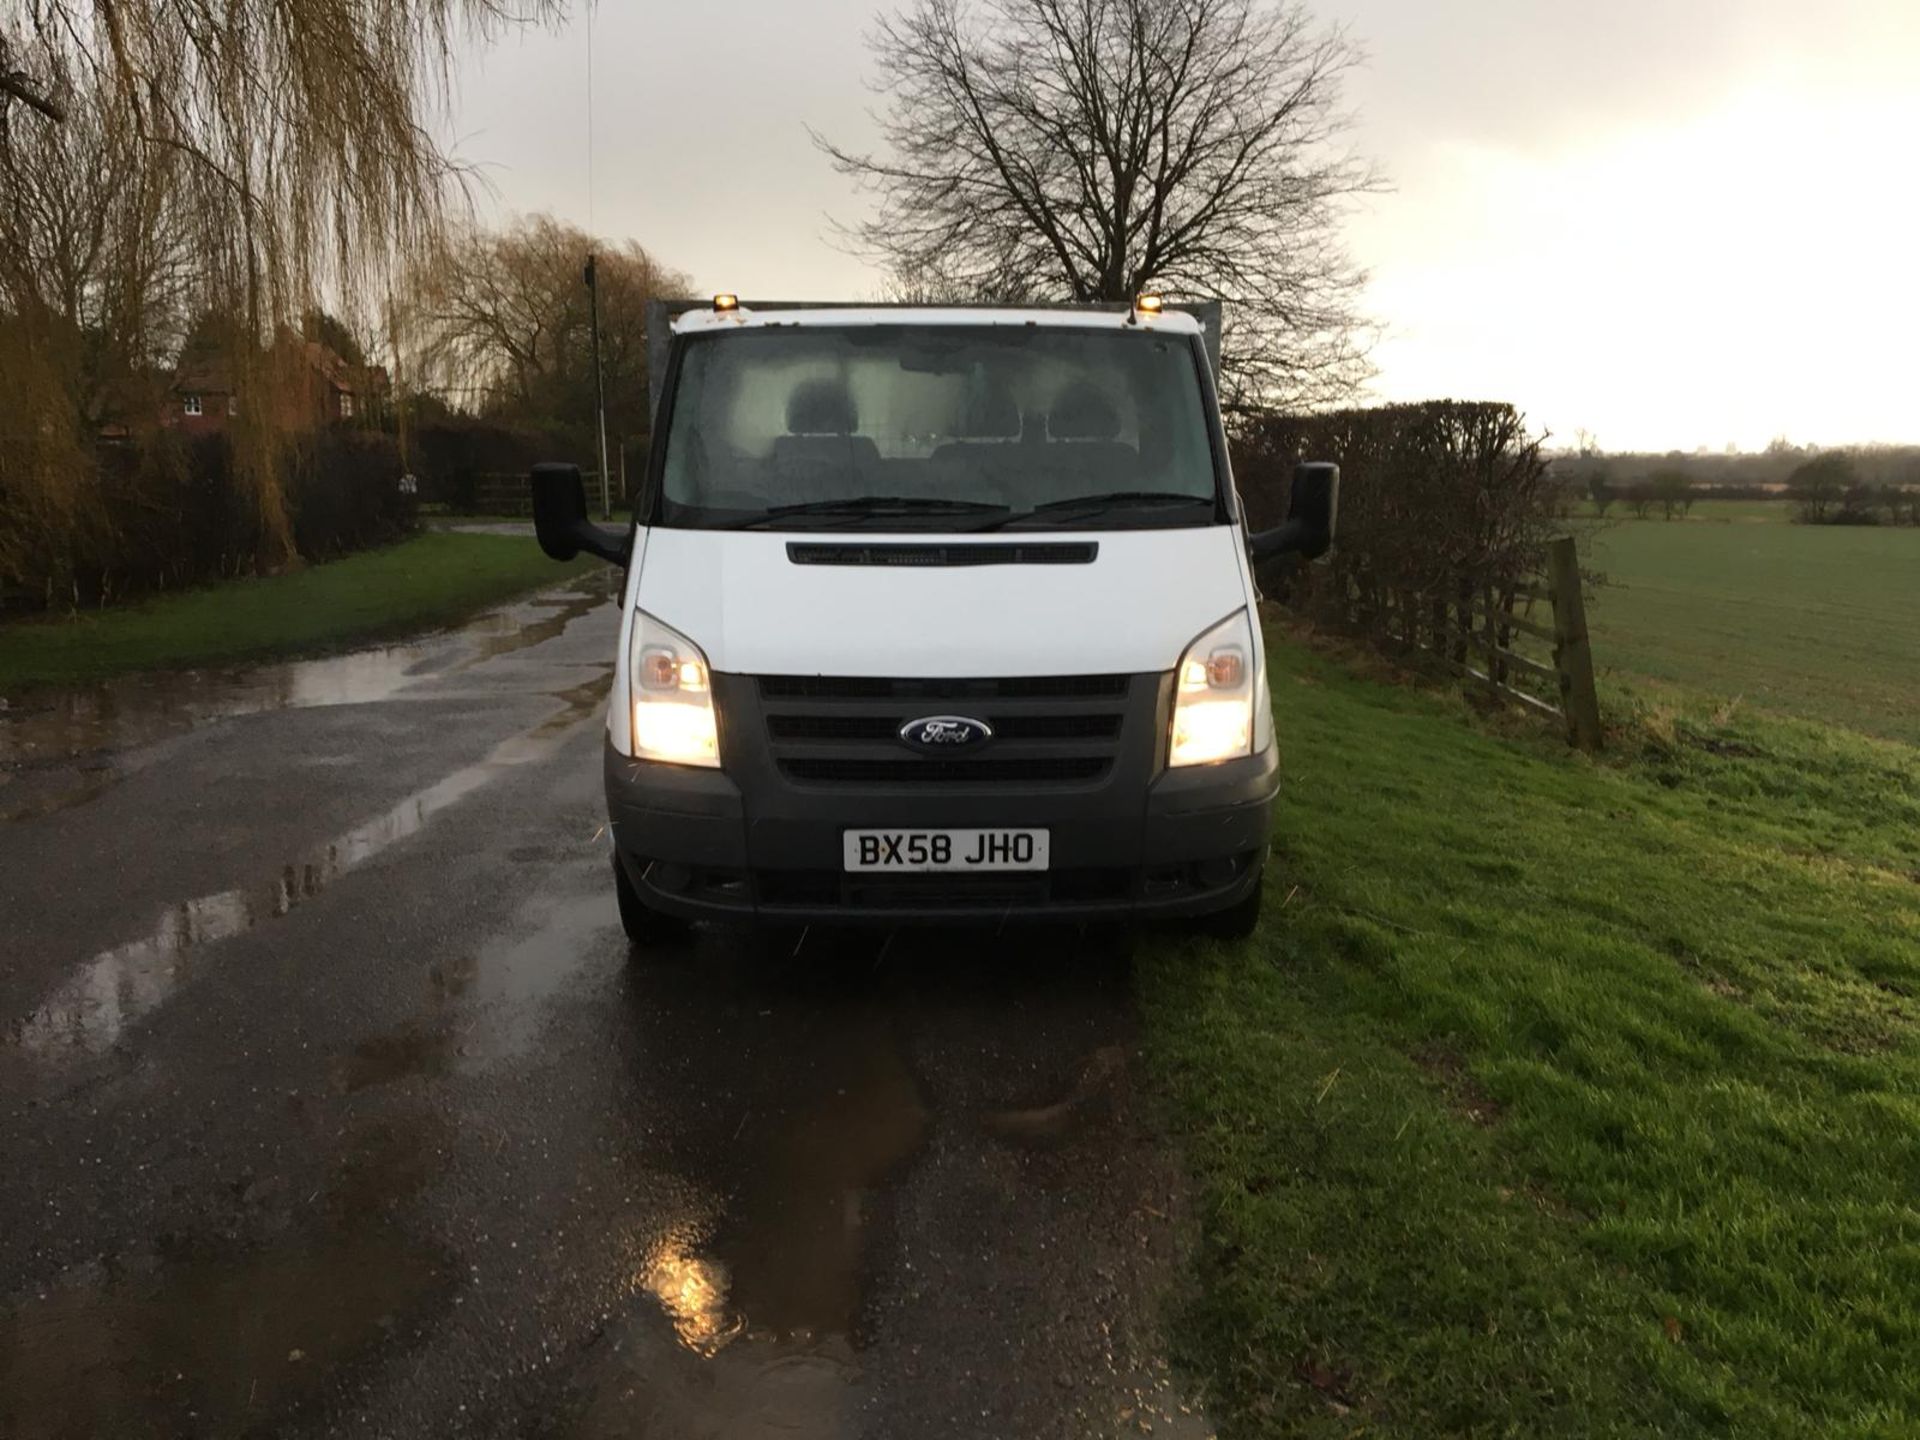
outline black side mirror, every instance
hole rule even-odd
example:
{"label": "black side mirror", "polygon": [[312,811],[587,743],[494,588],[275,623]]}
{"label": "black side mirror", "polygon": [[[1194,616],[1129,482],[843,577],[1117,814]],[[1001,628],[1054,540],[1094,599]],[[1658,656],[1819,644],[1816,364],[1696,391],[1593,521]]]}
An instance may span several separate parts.
{"label": "black side mirror", "polygon": [[1287,520],[1277,527],[1248,536],[1248,552],[1256,565],[1288,554],[1316,560],[1330,550],[1336,529],[1340,467],[1327,462],[1303,462],[1295,466]]}
{"label": "black side mirror", "polygon": [[624,568],[629,561],[632,534],[609,532],[588,521],[583,481],[577,465],[546,463],[533,466],[530,481],[536,536],[543,551],[552,559],[565,561],[584,551]]}

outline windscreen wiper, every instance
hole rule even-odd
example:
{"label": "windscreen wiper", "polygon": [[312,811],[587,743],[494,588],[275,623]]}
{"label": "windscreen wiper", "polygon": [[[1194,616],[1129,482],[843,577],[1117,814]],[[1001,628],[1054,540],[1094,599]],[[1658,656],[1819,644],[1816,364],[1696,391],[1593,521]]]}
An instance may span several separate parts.
{"label": "windscreen wiper", "polygon": [[1001,517],[1010,513],[1010,507],[989,502],[919,496],[858,496],[786,504],[770,507],[762,513],[740,521],[731,528],[747,529],[784,519],[802,517],[876,517],[944,514]]}
{"label": "windscreen wiper", "polygon": [[1082,512],[1093,514],[1108,510],[1204,506],[1212,508],[1215,498],[1186,492],[1128,491],[1070,497],[1041,504],[1008,517],[990,528],[1004,528],[1035,517],[1051,517]]}

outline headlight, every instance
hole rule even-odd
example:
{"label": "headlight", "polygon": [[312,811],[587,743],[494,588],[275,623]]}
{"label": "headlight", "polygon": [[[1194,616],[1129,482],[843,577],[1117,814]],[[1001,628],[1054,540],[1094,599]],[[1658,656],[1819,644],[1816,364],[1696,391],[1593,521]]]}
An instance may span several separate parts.
{"label": "headlight", "polygon": [[1168,766],[1181,767],[1212,763],[1251,754],[1254,725],[1255,670],[1251,626],[1243,609],[1198,637],[1181,657],[1175,679],[1175,692]]}
{"label": "headlight", "polygon": [[703,653],[687,638],[643,612],[637,612],[633,625],[630,657],[633,751],[636,758],[707,767],[719,767],[717,731],[708,663]]}

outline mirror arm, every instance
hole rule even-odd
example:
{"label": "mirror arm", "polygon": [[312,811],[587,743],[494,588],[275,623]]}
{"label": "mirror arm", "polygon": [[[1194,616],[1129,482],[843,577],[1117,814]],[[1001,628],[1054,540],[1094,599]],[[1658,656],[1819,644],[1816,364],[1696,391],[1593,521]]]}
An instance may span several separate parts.
{"label": "mirror arm", "polygon": [[538,536],[542,549],[552,560],[567,561],[584,552],[622,568],[629,563],[631,547],[631,533],[618,533],[606,530],[583,518],[575,521],[557,536],[543,530]]}
{"label": "mirror arm", "polygon": [[1304,522],[1294,519],[1270,529],[1253,533],[1247,537],[1248,554],[1257,565],[1285,555],[1302,553],[1308,548],[1309,540],[1308,528]]}
{"label": "mirror arm", "polygon": [[615,532],[604,529],[592,522],[583,520],[576,531],[577,551],[583,551],[617,566],[624,567],[628,564],[631,552],[631,532]]}

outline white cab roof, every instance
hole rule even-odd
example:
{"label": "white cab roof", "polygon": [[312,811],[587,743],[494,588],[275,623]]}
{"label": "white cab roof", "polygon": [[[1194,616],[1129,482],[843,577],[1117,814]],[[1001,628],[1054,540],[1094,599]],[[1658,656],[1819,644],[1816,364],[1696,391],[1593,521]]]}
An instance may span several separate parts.
{"label": "white cab roof", "polygon": [[1132,328],[1172,334],[1199,336],[1203,328],[1193,316],[1170,309],[1154,315],[1077,308],[891,307],[878,308],[838,307],[754,311],[747,307],[721,312],[705,306],[683,312],[673,323],[674,332],[683,334],[787,326],[1028,326],[1090,330],[1122,330]]}

